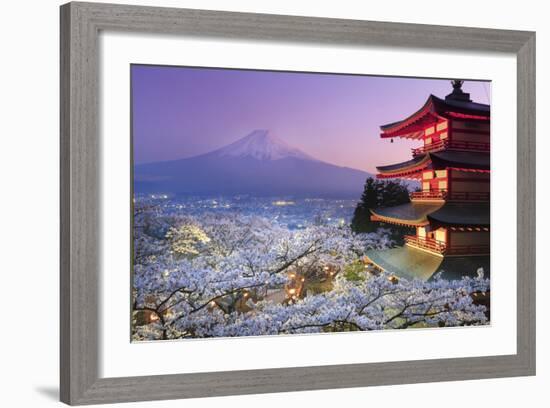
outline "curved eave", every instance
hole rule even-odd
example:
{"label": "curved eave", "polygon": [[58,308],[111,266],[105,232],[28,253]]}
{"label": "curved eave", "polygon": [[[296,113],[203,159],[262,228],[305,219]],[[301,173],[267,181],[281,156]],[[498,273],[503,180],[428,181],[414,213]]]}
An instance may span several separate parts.
{"label": "curved eave", "polygon": [[380,126],[381,132],[381,138],[399,137],[417,139],[422,137],[424,128],[442,118],[462,119],[486,121],[490,120],[490,106],[483,104],[472,102],[449,100],[444,100],[433,95],[430,95],[424,105],[417,111],[403,120]]}
{"label": "curved eave", "polygon": [[442,116],[447,118],[450,119],[461,120],[465,120],[477,122],[490,122],[490,117],[486,116],[467,114],[460,113],[458,112],[448,111],[446,112],[441,114]]}
{"label": "curved eave", "polygon": [[412,202],[392,207],[382,207],[370,210],[372,215],[371,219],[375,221],[407,226],[424,226],[429,224],[428,215],[442,207],[444,203]]}
{"label": "curved eave", "polygon": [[401,179],[420,180],[422,177],[422,172],[427,166],[424,166],[416,168],[410,170],[396,173],[381,174],[377,174],[376,177],[378,179]]}
{"label": "curved eave", "polygon": [[416,173],[418,173],[424,169],[430,162],[430,157],[428,154],[424,154],[407,161],[395,164],[384,166],[378,166],[377,169],[379,173],[377,176],[379,178],[387,178],[406,177],[410,177]]}
{"label": "curved eave", "polygon": [[430,166],[435,170],[453,168],[461,171],[480,172],[490,172],[490,154],[487,152],[470,152],[462,151],[446,150],[444,151],[426,153],[407,161],[390,165],[377,167],[378,172],[377,177],[382,179],[389,178],[420,178],[422,171]]}
{"label": "curved eave", "polygon": [[490,120],[490,105],[478,103],[476,102],[459,100],[451,98],[442,99],[432,95],[435,108],[438,113],[443,114],[450,114],[455,113],[461,115],[476,117],[486,120]]}
{"label": "curved eave", "polygon": [[383,250],[371,250],[367,251],[366,256],[367,260],[376,266],[377,268],[405,279],[414,279],[429,280],[441,273],[441,279],[456,280],[460,279],[464,276],[476,277],[480,267],[483,268],[486,277],[490,277],[490,257],[486,256],[470,257],[472,256],[454,257],[438,257],[429,253],[407,246]]}
{"label": "curved eave", "polygon": [[397,218],[387,217],[378,215],[371,211],[372,215],[371,217],[371,221],[388,223],[396,225],[416,227],[425,226],[429,224],[429,221],[426,219],[415,221],[405,220]]}
{"label": "curved eave", "polygon": [[489,203],[478,203],[474,204],[462,203],[447,203],[439,209],[427,215],[429,222],[438,226],[459,227],[466,228],[471,227],[476,228],[480,228],[484,230],[490,228],[490,208]]}
{"label": "curved eave", "polygon": [[420,138],[424,134],[423,130],[428,124],[436,121],[437,117],[433,116],[434,112],[433,95],[430,95],[423,106],[417,111],[408,117],[400,121],[395,122],[380,126],[382,132],[380,136],[382,138],[400,137],[411,138]]}
{"label": "curved eave", "polygon": [[416,279],[427,280],[434,275],[443,261],[443,258],[429,253],[406,246],[383,250],[373,250],[367,251],[366,255],[367,261],[373,264],[379,269],[405,279]]}
{"label": "curved eave", "polygon": [[456,168],[460,168],[468,170],[490,171],[490,152],[476,152],[462,151],[444,150],[446,151],[434,152],[430,152],[429,155],[432,163],[435,169]]}

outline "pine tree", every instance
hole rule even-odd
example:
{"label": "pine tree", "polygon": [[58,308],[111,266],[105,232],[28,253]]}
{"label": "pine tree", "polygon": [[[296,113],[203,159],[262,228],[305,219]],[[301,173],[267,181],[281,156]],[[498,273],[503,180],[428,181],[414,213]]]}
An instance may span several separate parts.
{"label": "pine tree", "polygon": [[370,219],[370,213],[369,209],[377,207],[379,203],[379,198],[380,182],[376,181],[371,177],[368,177],[365,183],[363,192],[360,200],[355,209],[351,225],[352,229],[356,232],[371,232],[377,229]]}
{"label": "pine tree", "polygon": [[406,185],[400,182],[394,181],[384,181],[376,180],[370,177],[366,181],[362,195],[360,200],[356,207],[352,221],[351,226],[354,231],[358,233],[363,232],[371,232],[376,231],[380,224],[379,222],[373,222],[370,218],[371,214],[370,209],[381,207],[386,207],[400,205],[409,202],[409,192]]}
{"label": "pine tree", "polygon": [[380,202],[380,206],[387,207],[395,206],[406,203],[410,201],[409,196],[409,192],[406,186],[400,182],[392,181],[385,182],[382,191],[382,196]]}

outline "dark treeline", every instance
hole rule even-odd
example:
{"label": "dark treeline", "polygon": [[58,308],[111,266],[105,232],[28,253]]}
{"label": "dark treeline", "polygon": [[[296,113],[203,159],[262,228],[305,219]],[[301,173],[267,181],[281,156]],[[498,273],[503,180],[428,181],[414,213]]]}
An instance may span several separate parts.
{"label": "dark treeline", "polygon": [[410,202],[409,191],[406,185],[402,182],[389,180],[389,181],[376,180],[370,177],[365,181],[364,190],[355,210],[351,225],[352,229],[356,232],[373,232],[382,226],[391,229],[396,237],[398,237],[410,231],[408,227],[402,227],[371,221],[370,217],[372,213],[368,210],[380,207],[389,207],[404,204]]}

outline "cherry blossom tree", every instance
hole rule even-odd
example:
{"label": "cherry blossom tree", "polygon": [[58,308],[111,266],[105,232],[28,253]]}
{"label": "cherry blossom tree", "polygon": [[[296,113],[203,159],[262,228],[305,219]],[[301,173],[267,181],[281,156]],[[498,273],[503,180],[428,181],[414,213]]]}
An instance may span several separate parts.
{"label": "cherry blossom tree", "polygon": [[[170,339],[206,337],[331,332],[357,330],[364,331],[371,330],[484,324],[487,320],[485,307],[474,302],[473,295],[489,290],[489,283],[482,275],[453,282],[437,278],[428,282],[400,279],[388,274],[364,270],[361,279],[348,280],[343,272],[351,264],[360,264],[366,249],[390,247],[392,243],[385,233],[354,234],[348,226],[312,225],[300,230],[289,230],[261,217],[232,214],[206,214],[200,217],[162,215],[151,208],[136,213],[134,240],[133,307],[134,339]],[[284,289],[296,274],[307,280],[324,276],[329,269],[331,288],[321,293],[288,297]],[[273,300],[267,294],[278,291],[284,293],[284,302]]]}

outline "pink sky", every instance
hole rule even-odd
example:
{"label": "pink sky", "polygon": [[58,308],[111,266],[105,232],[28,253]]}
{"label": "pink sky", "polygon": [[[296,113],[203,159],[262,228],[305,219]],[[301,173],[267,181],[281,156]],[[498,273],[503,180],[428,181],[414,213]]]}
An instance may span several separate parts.
{"label": "pink sky", "polygon": [[[135,164],[184,158],[208,152],[242,138],[255,129],[267,129],[288,143],[321,160],[338,165],[374,172],[376,166],[410,159],[410,148],[420,144],[395,138],[393,145],[379,137],[379,126],[402,119],[419,109],[431,93],[442,98],[452,90],[449,79],[427,79],[302,73],[132,65],[132,80],[134,159]],[[466,81],[462,87],[477,102],[490,104],[490,82]]]}

